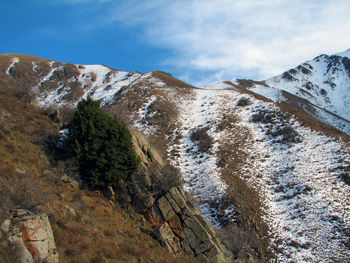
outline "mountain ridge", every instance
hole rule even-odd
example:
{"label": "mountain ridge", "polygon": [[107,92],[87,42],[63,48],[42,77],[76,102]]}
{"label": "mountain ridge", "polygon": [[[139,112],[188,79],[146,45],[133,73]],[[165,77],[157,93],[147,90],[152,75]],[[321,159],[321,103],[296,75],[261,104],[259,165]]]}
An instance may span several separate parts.
{"label": "mountain ridge", "polygon": [[336,127],[336,128],[349,134],[350,132],[350,77],[350,49],[330,56],[323,54],[305,62],[277,76],[269,78],[261,82],[233,80],[234,84],[242,86],[250,90],[266,97],[276,102],[281,102],[286,99],[281,92],[282,91],[292,94],[308,101],[307,105],[300,105],[301,108],[309,114],[324,122],[328,123]]}
{"label": "mountain ridge", "polygon": [[[89,66],[40,61],[27,60],[21,69],[21,57],[17,63],[9,58],[3,63],[0,56],[0,81],[13,88],[18,97],[26,90],[32,91],[33,100],[41,106],[53,111],[73,106],[83,97],[89,95],[96,99],[102,99],[104,110],[120,118],[130,126],[143,132],[165,160],[180,168],[187,190],[197,201],[204,216],[216,226],[225,230],[226,244],[237,258],[244,250],[261,263],[276,258],[282,262],[304,261],[323,262],[347,260],[350,256],[348,239],[349,219],[349,136],[312,117],[313,107],[291,93],[283,92],[283,100],[273,101],[277,92],[264,96],[253,87],[268,90],[267,83],[243,80],[235,82],[223,82],[208,89],[199,89],[179,81],[167,74],[157,71],[144,74],[124,72],[100,66]],[[321,222],[323,227],[317,228],[313,222]],[[325,193],[324,188],[332,189]]]}

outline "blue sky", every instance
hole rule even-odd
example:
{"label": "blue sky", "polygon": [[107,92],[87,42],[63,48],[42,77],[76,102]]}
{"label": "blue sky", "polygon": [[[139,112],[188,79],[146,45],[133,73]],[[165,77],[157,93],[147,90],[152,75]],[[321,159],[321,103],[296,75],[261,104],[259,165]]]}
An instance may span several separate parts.
{"label": "blue sky", "polygon": [[343,51],[350,48],[350,1],[300,0],[289,1],[285,0],[171,0],[12,0],[0,0],[0,26],[1,30],[0,53],[23,53],[65,62],[81,64],[101,64],[127,71],[136,70],[144,73],[154,70],[162,70],[192,84],[199,86],[222,80],[230,80],[236,78],[245,78],[259,80],[274,76],[322,53],[331,54]]}

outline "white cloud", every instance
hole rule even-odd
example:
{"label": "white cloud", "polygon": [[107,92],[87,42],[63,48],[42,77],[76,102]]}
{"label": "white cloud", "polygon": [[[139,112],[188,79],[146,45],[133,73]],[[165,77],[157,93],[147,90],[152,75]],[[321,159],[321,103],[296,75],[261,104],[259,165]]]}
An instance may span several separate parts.
{"label": "white cloud", "polygon": [[308,1],[296,0],[269,0],[265,1],[257,0],[236,1],[232,0],[189,0],[185,1],[181,0],[152,0],[146,1],[127,0],[118,1],[110,15],[112,21],[129,26],[144,27],[145,39],[151,43],[158,46],[172,49],[176,55],[163,62],[179,73],[188,76],[188,71],[194,71],[203,73],[207,72],[211,74],[207,79],[200,80],[193,75],[186,79],[203,83],[207,81],[215,81],[240,77],[262,79],[273,76],[321,53],[334,53],[342,51],[350,47],[350,1],[346,0],[333,1],[321,0]]}

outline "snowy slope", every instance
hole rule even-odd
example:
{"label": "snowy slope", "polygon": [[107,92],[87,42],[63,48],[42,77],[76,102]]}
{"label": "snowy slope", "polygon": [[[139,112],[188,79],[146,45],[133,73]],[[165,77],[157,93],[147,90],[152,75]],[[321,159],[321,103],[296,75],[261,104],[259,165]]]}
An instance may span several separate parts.
{"label": "snowy slope", "polygon": [[[170,152],[175,148],[180,154],[174,158],[171,158],[172,163],[176,166],[180,168],[185,181],[185,188],[199,203],[203,214],[208,218],[216,225],[220,225],[216,218],[218,213],[213,206],[220,203],[225,194],[226,184],[220,178],[219,168],[217,166],[218,159],[216,154],[219,145],[218,138],[219,134],[216,133],[216,127],[219,116],[217,108],[219,105],[215,102],[216,90],[203,89],[193,90],[193,96],[182,101],[178,102],[180,116],[178,120],[180,124],[179,130],[182,137],[178,144],[169,145],[168,152]],[[197,141],[191,139],[191,134],[198,129],[203,128],[210,137],[214,139],[212,147],[207,151],[200,151],[199,146]],[[225,207],[227,217],[235,216],[227,213],[234,211],[234,206],[232,203],[229,207]]]}
{"label": "snowy slope", "polygon": [[[350,161],[350,148],[341,141],[330,138],[302,126],[292,117],[284,113],[272,103],[260,101],[248,94],[242,94],[241,90],[228,89],[219,82],[218,86],[213,85],[204,89],[195,89],[189,94],[180,98],[169,96],[169,100],[176,104],[179,111],[178,121],[179,125],[174,134],[181,134],[181,139],[175,144],[169,135],[168,153],[169,159],[175,166],[180,168],[185,181],[185,188],[198,202],[204,216],[212,221],[215,226],[221,226],[222,215],[235,222],[236,214],[234,203],[222,205],[221,201],[227,193],[228,186],[222,177],[223,169],[218,164],[220,146],[225,141],[232,140],[232,145],[243,129],[249,132],[243,136],[250,138],[244,146],[244,150],[248,156],[239,171],[231,171],[232,176],[237,176],[258,193],[258,197],[263,206],[263,220],[268,226],[268,237],[270,241],[270,248],[276,255],[278,262],[346,262],[350,257],[349,239],[350,229],[350,187],[342,179],[342,175],[348,172]],[[198,152],[198,143],[191,138],[191,134],[198,128],[206,128],[207,133],[213,140],[213,145],[208,152]],[[218,127],[225,114],[233,114],[239,120],[223,130]],[[139,113],[140,120],[147,115],[147,108],[159,98],[152,96]],[[137,123],[137,127],[148,134],[153,134],[152,125]],[[244,106],[238,106],[242,97],[250,102]],[[232,146],[230,162],[236,162],[235,153]],[[176,154],[171,154],[175,150]]]}
{"label": "snowy slope", "polygon": [[[164,129],[150,121],[155,114],[154,105],[161,100],[166,100],[175,105],[178,111],[177,128],[172,134],[167,134],[169,142],[167,146],[169,160],[180,169],[185,181],[185,188],[198,202],[204,216],[211,220],[216,226],[220,226],[222,217],[222,209],[225,217],[235,220],[235,203],[229,203],[220,208],[221,200],[225,197],[228,186],[222,177],[222,168],[218,166],[220,146],[227,139],[240,132],[242,127],[249,132],[245,136],[251,139],[243,146],[248,157],[240,168],[241,172],[232,171],[233,176],[239,176],[249,187],[257,192],[259,200],[263,205],[263,213],[262,218],[268,226],[268,237],[270,241],[270,247],[280,262],[342,262],[350,257],[350,250],[347,246],[350,226],[350,187],[342,181],[341,177],[349,166],[349,148],[340,141],[332,139],[303,127],[295,120],[279,110],[273,103],[260,101],[253,97],[222,83],[214,84],[203,89],[194,89],[180,97],[160,79],[155,78],[150,74],[129,73],[113,70],[103,66],[85,66],[79,69],[78,79],[84,86],[84,96],[90,95],[96,99],[102,99],[104,105],[111,104],[122,87],[132,88],[132,83],[139,82],[148,95],[144,95],[144,102],[135,114],[134,127],[151,136]],[[211,147],[207,152],[200,152],[198,142],[191,138],[191,134],[198,128],[205,128],[206,133],[214,140]],[[65,102],[57,90],[46,94],[39,99],[42,105],[49,104],[59,104]],[[217,128],[223,117],[223,112],[234,115],[239,121],[222,129]],[[267,88],[269,93],[264,95],[277,101],[281,93],[276,89]],[[249,100],[249,105],[239,106],[238,101],[243,97]],[[256,86],[254,91],[264,90],[264,86]],[[175,134],[180,134],[181,139],[174,141]],[[55,69],[43,80],[49,80]]]}
{"label": "snowy slope", "polygon": [[[237,113],[242,119],[242,124],[249,128],[253,137],[249,150],[252,156],[244,167],[245,179],[251,187],[259,191],[261,199],[266,206],[264,218],[268,222],[270,229],[270,235],[274,248],[282,262],[344,262],[350,258],[349,248],[344,245],[348,240],[350,221],[350,187],[341,180],[341,175],[350,162],[349,153],[349,148],[341,143],[303,127],[296,120],[284,118],[277,108],[271,104],[252,100],[252,104],[246,107],[237,109]],[[293,131],[290,135],[296,137],[296,141],[283,142],[283,135],[277,135],[287,127]],[[272,118],[273,122],[254,121],[254,117],[261,114],[276,116]]]}
{"label": "snowy slope", "polygon": [[350,51],[348,51],[330,56],[326,55],[321,55],[294,68],[276,77],[266,80],[266,83],[271,87],[287,91],[293,94],[306,99],[312,103],[320,107],[336,114],[345,119],[350,120]]}
{"label": "snowy slope", "polygon": [[[314,116],[323,121],[328,123],[349,134],[350,133],[350,50],[330,56],[326,55],[321,55],[294,68],[287,71],[280,75],[266,80],[267,86],[261,85],[254,85],[247,89],[264,96],[276,102],[280,102],[284,100],[281,91],[286,91],[308,101],[312,104],[316,106]],[[232,81],[236,84],[238,82]]]}
{"label": "snowy slope", "polygon": [[[81,98],[89,96],[96,100],[101,100],[101,105],[103,106],[115,99],[121,89],[140,79],[143,75],[137,72],[128,72],[115,70],[101,65],[75,65],[79,70],[79,75],[67,80],[70,82],[77,81],[81,83],[83,91]],[[47,90],[38,94],[37,101],[39,105],[43,107],[46,105],[52,105],[59,107],[66,103],[65,96],[71,92],[71,88],[63,83],[59,83],[59,89]],[[59,67],[53,67],[50,73],[42,79],[38,85],[34,88],[38,93],[41,86],[46,82],[50,82],[54,74],[62,69],[63,66]],[[77,104],[77,101],[73,102]]]}
{"label": "snowy slope", "polygon": [[[277,255],[278,262],[344,262],[350,258],[350,249],[344,245],[348,240],[350,225],[350,187],[341,180],[341,175],[350,164],[349,148],[342,143],[302,127],[296,120],[287,116],[271,103],[261,101],[235,90],[222,90],[218,87],[211,90],[195,90],[192,95],[179,103],[182,140],[176,145],[169,145],[170,149],[175,147],[180,150],[180,155],[171,157],[172,162],[180,168],[184,176],[186,189],[199,201],[203,214],[219,226],[210,204],[214,201],[220,202],[227,186],[220,177],[221,169],[217,164],[218,145],[226,138],[228,133],[234,134],[239,127],[228,128],[223,132],[218,129],[217,124],[221,121],[223,111],[232,113],[240,119],[239,125],[248,129],[252,138],[244,150],[249,154],[240,177],[252,188],[259,192],[259,199],[264,205],[264,220],[268,224],[271,247]],[[208,134],[213,137],[215,142],[210,153],[199,154],[196,148],[196,143],[190,139],[190,133],[197,127],[209,127]],[[249,99],[250,104],[240,108],[236,103],[243,97]],[[234,216],[234,204],[226,209],[227,217]],[[271,121],[265,122],[263,117],[269,115],[274,116]]]}

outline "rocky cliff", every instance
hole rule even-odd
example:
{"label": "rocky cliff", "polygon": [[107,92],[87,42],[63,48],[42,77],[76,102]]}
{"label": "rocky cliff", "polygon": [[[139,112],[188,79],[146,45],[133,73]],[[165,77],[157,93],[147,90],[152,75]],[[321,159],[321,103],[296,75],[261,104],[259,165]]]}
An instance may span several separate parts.
{"label": "rocky cliff", "polygon": [[185,253],[197,259],[201,262],[228,262],[232,260],[232,256],[228,250],[224,247],[216,236],[215,231],[209,222],[203,219],[200,212],[193,204],[181,185],[181,178],[176,169],[170,166],[166,166],[155,149],[150,144],[144,136],[138,132],[133,132],[133,139],[136,150],[141,160],[141,167],[138,173],[134,174],[125,181],[120,181],[118,186],[114,191],[116,195],[108,191],[107,196],[113,200],[118,200],[125,206],[133,206],[153,227],[153,234],[168,251],[174,255]]}

